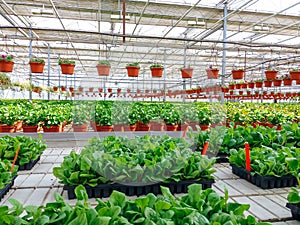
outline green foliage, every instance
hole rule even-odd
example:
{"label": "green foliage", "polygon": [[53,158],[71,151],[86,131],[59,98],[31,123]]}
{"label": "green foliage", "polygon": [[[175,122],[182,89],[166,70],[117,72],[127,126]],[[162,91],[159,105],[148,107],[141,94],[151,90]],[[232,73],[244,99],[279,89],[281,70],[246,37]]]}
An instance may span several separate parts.
{"label": "green foliage", "polygon": [[18,166],[15,166],[13,171],[11,173],[10,171],[12,167],[12,162],[6,159],[0,158],[0,189],[2,189],[6,186],[5,185],[10,183],[13,178],[17,175]]}
{"label": "green foliage", "polygon": [[75,65],[76,62],[72,60],[64,59],[59,59],[58,63],[60,64],[58,65],[64,64],[68,64]]}
{"label": "green foliage", "polygon": [[161,64],[155,63],[156,64],[152,64],[150,67],[150,69],[153,68],[163,68],[165,67]]}
{"label": "green foliage", "polygon": [[35,62],[45,64],[45,60],[41,58],[33,58],[29,60],[31,61],[29,62]]}
{"label": "green foliage", "polygon": [[139,63],[137,62],[132,62],[134,63],[130,63],[125,66],[127,66],[140,67]]}
{"label": "green foliage", "polygon": [[98,65],[103,65],[110,66],[110,62],[106,60],[102,60],[98,62]]}

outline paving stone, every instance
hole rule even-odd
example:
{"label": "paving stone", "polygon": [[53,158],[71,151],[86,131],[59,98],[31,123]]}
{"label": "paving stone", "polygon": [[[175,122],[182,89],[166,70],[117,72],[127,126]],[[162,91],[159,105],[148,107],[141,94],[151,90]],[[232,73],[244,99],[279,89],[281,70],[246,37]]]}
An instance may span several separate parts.
{"label": "paving stone", "polygon": [[250,204],[250,206],[249,213],[250,211],[252,215],[256,216],[259,220],[264,221],[269,221],[275,218],[279,218],[278,217],[270,212],[266,209],[260,205],[258,204],[254,201],[247,197],[233,197],[234,200],[239,203],[244,204]]}
{"label": "paving stone", "polygon": [[38,185],[43,177],[46,175],[43,174],[30,174],[32,175],[28,176],[20,186],[20,187],[24,188],[25,186],[25,188],[30,187],[34,187],[38,186]]}
{"label": "paving stone", "polygon": [[[16,189],[9,197],[9,198],[13,198],[18,200],[20,203],[24,204],[30,196],[34,189],[33,188],[29,188],[27,189]],[[12,205],[8,202],[10,201],[7,201],[3,202],[3,205],[7,205],[10,206]]]}
{"label": "paving stone", "polygon": [[40,180],[40,184],[39,182],[38,187],[49,187],[49,188],[53,186],[55,183],[57,179],[53,174],[47,174]]}
{"label": "paving stone", "polygon": [[49,170],[52,168],[53,164],[51,163],[40,163],[42,164],[38,164],[33,170],[32,173],[47,173],[51,172],[52,174],[52,170]]}
{"label": "paving stone", "polygon": [[[43,204],[45,198],[46,198],[48,191],[49,193],[50,188],[49,187],[47,188],[38,188],[33,190],[31,194],[28,198],[24,205],[34,205],[39,206]],[[22,189],[25,190],[27,189]]]}
{"label": "paving stone", "polygon": [[14,187],[19,187],[24,181],[25,180],[27,179],[29,175],[27,171],[25,174],[19,174],[19,173],[18,171],[18,176],[16,178],[14,183]]}
{"label": "paving stone", "polygon": [[220,191],[224,192],[225,187],[228,190],[229,196],[238,196],[243,195],[242,192],[240,192],[235,188],[230,185],[224,181],[223,180],[219,180],[213,185],[216,186]]}
{"label": "paving stone", "polygon": [[55,162],[58,157],[57,155],[53,156],[46,156],[41,159],[41,163],[51,163]]}
{"label": "paving stone", "polygon": [[45,197],[43,204],[44,205],[46,205],[46,203],[51,202],[55,202],[55,200],[54,193],[56,192],[60,194],[61,195],[62,195],[63,189],[64,188],[54,187],[52,189],[51,187]]}

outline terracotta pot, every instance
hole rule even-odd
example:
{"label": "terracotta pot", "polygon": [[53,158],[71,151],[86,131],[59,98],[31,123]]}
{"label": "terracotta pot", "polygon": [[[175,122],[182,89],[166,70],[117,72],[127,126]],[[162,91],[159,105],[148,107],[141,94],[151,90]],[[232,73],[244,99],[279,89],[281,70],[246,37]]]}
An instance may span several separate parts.
{"label": "terracotta pot", "polygon": [[84,90],[84,88],[82,87],[78,87],[78,92],[83,92]]}
{"label": "terracotta pot", "polygon": [[150,68],[152,77],[162,77],[164,68],[160,68],[156,67],[157,68]]}
{"label": "terracotta pot", "polygon": [[246,83],[242,83],[241,86],[241,88],[245,88],[244,89],[248,87],[248,84]]}
{"label": "terracotta pot", "polygon": [[263,82],[255,82],[256,89],[257,88],[262,88]]}
{"label": "terracotta pot", "polygon": [[239,91],[239,95],[243,95],[243,91]]}
{"label": "terracotta pot", "polygon": [[87,132],[88,128],[88,125],[87,124],[79,125],[74,125],[73,123],[72,127],[74,132]]}
{"label": "terracotta pot", "polygon": [[149,125],[150,123],[150,130],[153,131],[163,131],[164,129],[164,123],[160,122],[150,121]]}
{"label": "terracotta pot", "polygon": [[182,78],[192,78],[193,70],[192,68],[182,68],[181,70]]}
{"label": "terracotta pot", "polygon": [[235,89],[240,89],[241,88],[241,84],[235,84]]}
{"label": "terracotta pot", "polygon": [[243,79],[244,77],[244,75],[245,71],[243,70],[232,70],[232,73],[233,79]]}
{"label": "terracotta pot", "polygon": [[43,73],[45,63],[33,62],[28,63],[30,64],[30,68],[32,73]]}
{"label": "terracotta pot", "polygon": [[188,124],[178,124],[177,129],[177,131],[186,131],[187,130]]}
{"label": "terracotta pot", "polygon": [[7,61],[1,60],[0,63],[0,72],[12,72],[14,64],[15,63],[11,61]]}
{"label": "terracotta pot", "polygon": [[53,87],[53,91],[57,92],[58,91],[58,87]]}
{"label": "terracotta pot", "polygon": [[74,92],[74,88],[73,87],[69,87],[69,91],[73,93]]}
{"label": "terracotta pot", "polygon": [[134,132],[136,129],[136,125],[123,125],[124,131],[127,132],[129,131]]}
{"label": "terracotta pot", "polygon": [[299,85],[300,85],[300,80],[296,80],[296,84]]}
{"label": "terracotta pot", "polygon": [[278,71],[266,71],[265,70],[266,80],[275,80],[277,76]]}
{"label": "terracotta pot", "polygon": [[101,132],[112,132],[113,130],[113,126],[112,125],[108,126],[101,126],[97,124],[96,125],[96,131]]}
{"label": "terracotta pot", "polygon": [[114,124],[113,126],[113,130],[117,132],[124,132],[124,128],[123,124]]}
{"label": "terracotta pot", "polygon": [[300,71],[290,71],[289,74],[290,72],[290,76],[292,80],[300,80]]}
{"label": "terracotta pot", "polygon": [[38,125],[31,126],[24,124],[22,125],[23,129],[23,132],[26,133],[36,133],[38,129]]}
{"label": "terracotta pot", "polygon": [[264,82],[264,86],[267,87],[272,87],[272,82],[273,81],[267,80],[265,81]]}
{"label": "terracotta pot", "polygon": [[291,86],[292,85],[292,81],[294,80],[291,79],[285,79],[283,80],[284,86]]}
{"label": "terracotta pot", "polygon": [[248,84],[248,88],[254,88],[255,87],[255,83],[253,82],[249,82]]}
{"label": "terracotta pot", "polygon": [[131,77],[138,77],[139,73],[140,67],[132,66],[126,66],[128,76]]}
{"label": "terracotta pot", "polygon": [[223,88],[221,89],[223,93],[228,93],[229,92],[229,88]]}
{"label": "terracotta pot", "polygon": [[110,94],[112,92],[112,88],[108,88],[107,90]]}
{"label": "terracotta pot", "polygon": [[1,124],[0,127],[0,132],[7,133],[14,133],[15,131],[15,127],[16,126],[12,125]]}
{"label": "terracotta pot", "polygon": [[218,74],[219,70],[217,69],[207,69],[206,71],[208,79],[218,79]]}
{"label": "terracotta pot", "polygon": [[74,72],[75,64],[60,64],[62,74],[72,75]]}
{"label": "terracotta pot", "polygon": [[62,92],[66,91],[66,87],[62,86],[61,87],[61,91],[64,91]]}
{"label": "terracotta pot", "polygon": [[98,88],[99,93],[102,93],[103,92],[103,88]]}
{"label": "terracotta pot", "polygon": [[46,132],[60,132],[61,130],[61,126],[57,125],[58,126],[50,126],[48,129],[47,126],[43,126],[43,131]]}
{"label": "terracotta pot", "polygon": [[150,125],[148,124],[146,124],[138,122],[136,127],[136,131],[149,131],[150,129]]}
{"label": "terracotta pot", "polygon": [[177,131],[178,124],[177,126],[177,124],[175,125],[166,124],[166,130],[169,131]]}
{"label": "terracotta pot", "polygon": [[89,88],[89,92],[93,92],[94,90],[94,88]]}
{"label": "terracotta pot", "polygon": [[111,66],[106,65],[102,65],[100,64],[95,67],[97,67],[98,75],[101,76],[109,76]]}
{"label": "terracotta pot", "polygon": [[233,84],[229,84],[228,88],[229,86],[229,90],[230,88],[231,90],[235,89],[235,85]]}
{"label": "terracotta pot", "polygon": [[204,125],[200,124],[199,127],[200,125],[201,130],[206,130],[210,128],[210,125]]}
{"label": "terracotta pot", "polygon": [[280,87],[282,83],[282,80],[274,80],[273,82],[273,86]]}

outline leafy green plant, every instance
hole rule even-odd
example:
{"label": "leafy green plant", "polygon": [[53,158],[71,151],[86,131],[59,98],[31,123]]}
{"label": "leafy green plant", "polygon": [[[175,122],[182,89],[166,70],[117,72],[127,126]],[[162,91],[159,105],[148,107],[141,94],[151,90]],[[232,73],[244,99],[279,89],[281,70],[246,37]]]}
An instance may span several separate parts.
{"label": "leafy green plant", "polygon": [[101,65],[110,66],[110,62],[107,60],[102,60],[98,62],[98,65]]}
{"label": "leafy green plant", "polygon": [[150,69],[153,68],[163,68],[165,67],[161,64],[155,63],[151,65],[150,68]]}
{"label": "leafy green plant", "polygon": [[112,124],[112,118],[111,107],[109,105],[103,104],[97,104],[95,108],[95,112],[94,119],[97,124],[101,126],[111,126]]}
{"label": "leafy green plant", "polygon": [[13,55],[8,55],[10,54],[6,55],[3,54],[2,56],[1,54],[0,61],[13,61],[14,58]]}
{"label": "leafy green plant", "polygon": [[32,160],[36,160],[42,153],[46,148],[47,146],[42,140],[40,135],[40,139],[30,138],[32,137],[18,136],[14,137],[6,135],[0,138],[0,159],[6,159],[11,161],[12,162],[15,156],[17,150],[20,145],[20,148],[18,156],[19,165],[23,165],[31,161]]}
{"label": "leafy green plant", "polygon": [[12,162],[6,159],[0,159],[0,189],[2,189],[6,186],[5,185],[9,184],[12,180],[17,174],[18,168],[18,166],[14,166],[14,168],[12,172],[10,172],[10,171],[12,167]]}
{"label": "leafy green plant", "polygon": [[69,64],[74,65],[76,62],[73,60],[63,59],[59,59],[58,63],[60,64],[58,65],[65,64]]}
{"label": "leafy green plant", "polygon": [[32,58],[31,57],[30,62],[33,62],[45,64],[45,60],[41,58]]}
{"label": "leafy green plant", "polygon": [[161,115],[166,124],[170,125],[174,125],[179,124],[180,120],[180,115],[177,109],[177,108],[173,107],[175,106],[171,104],[167,105],[166,105],[162,111],[162,115]]}
{"label": "leafy green plant", "polygon": [[134,63],[130,63],[125,66],[139,67],[140,67],[139,63],[137,62],[132,62]]}
{"label": "leafy green plant", "polygon": [[10,77],[5,73],[0,73],[0,87],[4,89],[5,88],[11,87],[12,85],[12,83]]}

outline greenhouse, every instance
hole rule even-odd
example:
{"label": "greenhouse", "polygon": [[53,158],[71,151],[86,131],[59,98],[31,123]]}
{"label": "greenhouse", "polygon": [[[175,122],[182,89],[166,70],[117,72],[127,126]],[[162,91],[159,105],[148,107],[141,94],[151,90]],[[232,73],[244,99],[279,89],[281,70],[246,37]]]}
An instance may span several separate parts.
{"label": "greenhouse", "polygon": [[300,225],[300,52],[300,2],[294,0],[96,0],[0,0],[0,210],[0,224],[97,224],[101,225],[120,224],[153,225],[209,224],[216,225],[270,225]]}

